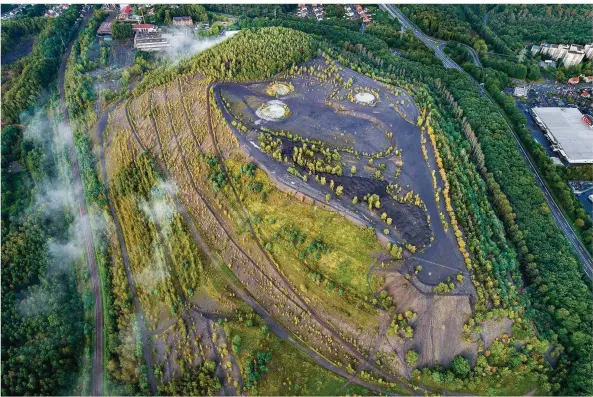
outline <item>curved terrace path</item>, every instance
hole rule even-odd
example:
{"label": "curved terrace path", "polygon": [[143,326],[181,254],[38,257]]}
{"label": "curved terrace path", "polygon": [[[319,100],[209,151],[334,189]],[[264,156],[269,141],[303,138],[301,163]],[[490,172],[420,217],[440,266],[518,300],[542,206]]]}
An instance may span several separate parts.
{"label": "curved terrace path", "polygon": [[[230,288],[236,295],[239,298],[245,302],[258,314],[276,335],[283,339],[288,341],[294,345],[300,350],[309,356],[318,364],[324,368],[341,376],[347,379],[351,376],[342,369],[335,366],[310,348],[304,346],[300,343],[262,306],[255,299],[242,285],[229,275],[225,265],[210,248],[198,230],[194,220],[185,207],[174,190],[169,186],[167,186],[168,193],[172,198],[176,206],[178,211],[182,216],[194,240],[205,254],[212,264],[218,269]],[[127,121],[136,142],[142,150],[147,151],[146,147],[142,142],[130,118],[128,108],[128,102],[125,103],[125,112]],[[368,389],[379,393],[388,395],[393,394],[372,384],[356,378],[351,380]],[[210,207],[210,205],[199,191],[192,177],[190,181],[193,186],[194,190],[210,212],[224,225],[218,218],[218,214]],[[170,178],[167,167],[158,160],[157,165],[159,170],[165,177]],[[230,236],[226,230],[227,235],[230,240]]]}

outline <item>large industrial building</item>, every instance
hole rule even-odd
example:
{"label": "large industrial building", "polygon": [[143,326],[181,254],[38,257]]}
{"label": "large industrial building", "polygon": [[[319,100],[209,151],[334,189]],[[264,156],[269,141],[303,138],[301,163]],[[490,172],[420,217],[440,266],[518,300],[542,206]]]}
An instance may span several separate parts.
{"label": "large industrial building", "polygon": [[569,164],[580,164],[593,163],[593,129],[589,123],[589,119],[576,108],[550,107],[537,107],[532,109],[532,114],[536,122],[543,131],[545,135],[550,142],[552,150],[559,153]]}

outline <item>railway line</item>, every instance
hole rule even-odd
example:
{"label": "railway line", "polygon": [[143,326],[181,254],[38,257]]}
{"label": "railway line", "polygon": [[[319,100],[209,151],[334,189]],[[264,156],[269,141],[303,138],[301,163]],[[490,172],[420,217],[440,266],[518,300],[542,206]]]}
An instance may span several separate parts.
{"label": "railway line", "polygon": [[86,260],[88,265],[92,292],[94,303],[93,319],[94,318],[92,367],[91,393],[96,396],[103,395],[104,385],[104,319],[101,280],[97,263],[92,231],[85,200],[83,187],[78,159],[74,145],[73,137],[65,95],[65,73],[73,44],[92,14],[87,14],[81,23],[72,41],[63,55],[58,74],[58,83],[60,102],[60,110],[65,126],[67,146],[71,165],[73,190],[79,213],[81,230],[85,251]]}

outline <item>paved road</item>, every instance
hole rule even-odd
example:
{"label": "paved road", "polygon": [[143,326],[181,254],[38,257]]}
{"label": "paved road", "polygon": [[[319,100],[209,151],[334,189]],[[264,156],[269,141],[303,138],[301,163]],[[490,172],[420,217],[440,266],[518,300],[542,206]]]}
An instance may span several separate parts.
{"label": "paved road", "polygon": [[484,15],[483,20],[483,25],[487,26],[490,13],[491,13],[492,9],[491,9]]}
{"label": "paved road", "polygon": [[[77,155],[74,146],[72,131],[69,124],[69,116],[65,98],[65,74],[67,63],[72,47],[73,41],[64,54],[59,71],[59,87],[61,112],[65,126],[67,143],[72,171],[74,193],[78,204],[81,223],[81,229],[91,281],[91,289],[94,299],[94,346],[92,364],[92,388],[91,393],[98,396],[103,394],[104,372],[104,329],[103,306],[101,291],[101,282],[99,274],[91,227],[84,196]],[[89,13],[82,22],[76,35],[76,38],[83,27],[85,27],[91,15]]]}
{"label": "paved road", "polygon": [[392,19],[397,18],[400,22],[404,30],[411,30],[416,37],[422,41],[425,45],[434,50],[436,56],[442,61],[445,68],[450,69],[456,69],[460,71],[464,70],[443,52],[442,47],[443,42],[435,39],[426,35],[395,6],[387,4],[380,4],[379,7],[388,13]]}
{"label": "paved road", "polygon": [[466,44],[462,43],[459,43],[463,46],[464,46],[472,58],[473,63],[477,66],[480,67],[482,67],[482,65],[479,59],[479,57],[476,51],[470,46]]}
{"label": "paved road", "polygon": [[[575,254],[583,265],[584,272],[591,278],[593,278],[593,259],[576,235],[569,222],[560,208],[555,201],[527,152],[499,107],[488,95],[484,87],[477,82],[472,76],[468,74],[472,81],[484,97],[494,104],[497,111],[505,121],[515,140],[519,149],[520,153],[525,160],[529,168],[533,173],[537,182],[544,194],[554,220],[559,229],[563,232]],[[417,26],[412,23],[398,8],[393,5],[383,4],[379,6],[384,10],[387,11],[391,18],[398,18],[401,24],[407,29],[411,29],[416,37],[423,41],[429,48],[434,48],[435,40],[422,33]],[[435,55],[441,59],[446,68],[454,68],[466,74],[466,72],[441,51],[439,52],[435,50]]]}

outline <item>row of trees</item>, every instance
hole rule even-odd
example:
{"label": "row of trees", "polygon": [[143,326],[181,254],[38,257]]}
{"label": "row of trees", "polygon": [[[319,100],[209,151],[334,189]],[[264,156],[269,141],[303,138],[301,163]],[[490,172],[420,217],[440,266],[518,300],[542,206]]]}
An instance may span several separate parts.
{"label": "row of trees", "polygon": [[140,354],[129,353],[130,346],[123,342],[131,328],[137,327],[134,317],[130,291],[118,251],[110,251],[118,246],[110,247],[106,228],[97,226],[96,222],[105,222],[111,224],[103,185],[99,179],[96,168],[97,160],[93,152],[93,145],[88,133],[97,119],[93,104],[97,97],[93,87],[93,79],[87,74],[98,67],[98,62],[89,57],[90,49],[97,44],[96,31],[107,15],[104,11],[96,10],[86,26],[73,44],[65,73],[64,89],[78,162],[85,200],[88,206],[93,206],[99,210],[97,219],[92,217],[93,237],[102,290],[104,314],[105,354],[107,366],[107,376],[109,388],[120,394],[132,394],[139,391],[147,393],[146,367],[141,365],[142,344],[135,335],[135,351],[139,348]]}

